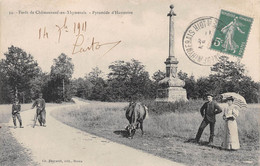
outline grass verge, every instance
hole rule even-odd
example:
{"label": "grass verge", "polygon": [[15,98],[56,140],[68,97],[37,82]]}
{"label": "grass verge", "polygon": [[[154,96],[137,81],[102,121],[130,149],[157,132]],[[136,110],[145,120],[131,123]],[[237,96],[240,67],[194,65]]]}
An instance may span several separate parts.
{"label": "grass verge", "polygon": [[[124,128],[128,123],[125,117],[124,107],[126,107],[129,103],[109,103],[97,102],[84,106],[59,110],[52,113],[53,116],[64,123],[79,129],[111,140],[112,141],[127,145],[153,154],[162,157],[189,165],[258,165],[259,147],[259,124],[258,120],[259,114],[259,105],[255,106],[249,106],[247,111],[240,112],[240,115],[237,120],[238,124],[241,149],[237,151],[231,151],[221,150],[220,147],[222,141],[223,125],[222,114],[217,116],[217,122],[215,128],[215,135],[214,146],[210,147],[205,144],[209,137],[209,127],[206,128],[201,138],[202,142],[201,144],[195,144],[187,142],[190,138],[194,138],[202,119],[198,109],[201,105],[201,102],[192,101],[194,105],[190,104],[184,107],[180,106],[178,108],[179,111],[170,111],[163,113],[158,110],[152,110],[149,118],[144,121],[144,127],[145,135],[141,136],[139,129],[132,140],[127,138]],[[149,104],[147,104],[149,109],[160,109],[152,106],[153,102]],[[186,110],[183,114],[181,110]]]}
{"label": "grass verge", "polygon": [[[11,109],[12,105],[0,105],[0,127],[1,125],[0,132],[0,165],[3,166],[23,166],[38,165],[34,162],[33,162],[30,156],[30,151],[21,146],[12,135],[10,131],[10,129],[14,127],[9,125],[8,123],[11,117]],[[30,109],[31,105],[32,104],[23,104],[21,105],[22,111],[29,109]],[[18,125],[19,127],[19,122]]]}

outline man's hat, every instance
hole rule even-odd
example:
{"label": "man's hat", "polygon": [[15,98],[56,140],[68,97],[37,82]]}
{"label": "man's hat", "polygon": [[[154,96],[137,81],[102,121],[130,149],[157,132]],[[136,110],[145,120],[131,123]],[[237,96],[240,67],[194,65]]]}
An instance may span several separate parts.
{"label": "man's hat", "polygon": [[16,98],[15,97],[14,102],[18,102],[20,101]]}
{"label": "man's hat", "polygon": [[211,93],[207,93],[206,96],[210,96],[213,97],[213,94]]}

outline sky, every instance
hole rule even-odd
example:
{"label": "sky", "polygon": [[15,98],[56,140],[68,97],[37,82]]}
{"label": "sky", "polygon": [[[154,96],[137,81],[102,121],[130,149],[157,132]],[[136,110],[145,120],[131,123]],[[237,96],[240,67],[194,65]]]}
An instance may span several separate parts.
{"label": "sky", "polygon": [[[44,72],[50,72],[50,69],[53,64],[53,59],[58,57],[62,52],[71,57],[74,65],[74,78],[83,77],[92,70],[92,68],[99,67],[106,75],[109,71],[108,66],[113,62],[117,60],[122,60],[129,61],[132,59],[138,59],[143,64],[150,75],[159,70],[165,71],[165,61],[169,54],[169,17],[166,17],[170,10],[169,6],[174,3],[174,12],[178,15],[174,19],[174,56],[179,60],[178,71],[183,71],[198,78],[202,76],[206,76],[210,74],[210,66],[201,66],[191,61],[186,55],[182,47],[182,40],[185,30],[188,28],[192,21],[200,17],[210,16],[218,18],[222,9],[247,16],[254,19],[247,42],[244,54],[240,61],[245,65],[247,71],[247,75],[251,76],[255,81],[260,81],[259,66],[260,66],[259,47],[260,38],[259,33],[259,3],[255,0],[244,1],[240,0],[196,0],[192,1],[188,0],[107,0],[83,0],[47,0],[43,1],[25,0],[21,3],[17,0],[10,1],[6,0],[1,1],[1,34],[0,59],[4,58],[4,53],[6,53],[11,45],[21,48],[32,55]],[[58,10],[59,14],[40,14],[37,12],[57,12]],[[133,13],[131,14],[112,14],[113,11]],[[236,61],[238,59],[230,56],[230,60]],[[80,34],[77,27],[80,22]],[[105,13],[110,12],[109,14],[96,14],[101,12]],[[81,12],[81,14],[71,14],[74,12]],[[93,39],[95,44],[91,47]],[[48,32],[48,38],[45,36]],[[90,50],[86,49],[90,46]]]}

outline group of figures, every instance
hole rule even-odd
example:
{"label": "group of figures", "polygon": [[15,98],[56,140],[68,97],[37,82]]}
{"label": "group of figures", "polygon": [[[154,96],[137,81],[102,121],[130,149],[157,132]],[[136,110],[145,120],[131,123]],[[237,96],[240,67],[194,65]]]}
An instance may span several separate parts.
{"label": "group of figures", "polygon": [[239,113],[238,109],[234,106],[233,101],[234,103],[234,98],[231,96],[226,98],[224,102],[227,102],[227,107],[226,107],[222,110],[220,106],[214,101],[213,100],[213,95],[211,94],[207,94],[207,102],[203,104],[203,105],[200,110],[200,112],[203,118],[203,120],[201,123],[195,138],[193,142],[199,143],[200,138],[205,128],[209,123],[210,127],[210,130],[209,145],[213,145],[214,134],[214,130],[216,121],[216,114],[220,114],[223,110],[223,120],[225,121],[224,126],[224,131],[222,144],[222,148],[230,150],[237,150],[241,147],[240,146],[238,135],[238,131],[236,119],[237,118]]}
{"label": "group of figures", "polygon": [[[203,118],[197,133],[196,138],[191,140],[193,142],[198,143],[205,128],[209,125],[210,127],[210,135],[208,145],[212,146],[214,137],[214,131],[216,120],[216,115],[223,112],[223,120],[225,121],[224,126],[224,131],[222,143],[222,148],[230,150],[239,150],[240,146],[238,135],[238,131],[236,119],[239,113],[238,109],[233,105],[234,99],[232,96],[226,98],[223,102],[227,102],[227,106],[222,109],[213,99],[213,94],[207,94],[207,102],[204,103],[200,110],[200,112]],[[148,108],[144,105],[134,102],[130,102],[128,107],[126,110],[126,117],[130,124],[125,128],[130,138],[133,138],[134,132],[135,134],[136,129],[140,128],[143,135],[143,120],[147,117],[148,113]]]}
{"label": "group of figures", "polygon": [[[238,131],[236,119],[239,113],[233,103],[234,99],[232,95],[224,100],[227,102],[227,106],[223,110],[213,99],[213,94],[207,94],[207,102],[204,103],[200,110],[200,112],[203,118],[195,138],[193,141],[199,143],[200,138],[206,126],[210,125],[210,130],[209,145],[213,145],[215,122],[216,124],[216,114],[223,112],[223,119],[225,122],[222,146],[225,149],[236,150],[240,148],[239,138],[238,137]],[[140,128],[143,135],[143,123],[144,119],[148,116],[148,109],[146,106],[139,103],[132,103],[132,101],[126,111],[126,117],[129,121],[129,125],[125,128],[129,133],[129,134],[132,139],[134,134],[136,129]],[[42,95],[40,92],[39,98],[35,100],[32,106],[32,110],[36,105],[37,111],[36,109],[35,124],[37,119],[38,119],[40,126],[46,127],[46,118],[45,101],[42,97]],[[16,129],[16,117],[18,120],[22,129],[23,129],[21,115],[20,117],[21,106],[18,99],[15,99],[15,103],[12,106],[12,114],[14,126]],[[36,125],[34,124],[33,128]]]}
{"label": "group of figures", "polygon": [[[42,93],[40,93],[39,96],[39,98],[35,100],[32,106],[32,110],[36,105],[36,113],[34,121],[34,123],[33,127],[34,127],[38,119],[40,126],[46,127],[46,114],[45,105],[45,101],[42,97]],[[18,99],[16,98],[12,106],[12,119],[13,117],[14,128],[17,128],[16,121],[17,118],[20,124],[20,128],[24,128],[22,124],[22,121],[20,113],[21,109],[21,106]]]}

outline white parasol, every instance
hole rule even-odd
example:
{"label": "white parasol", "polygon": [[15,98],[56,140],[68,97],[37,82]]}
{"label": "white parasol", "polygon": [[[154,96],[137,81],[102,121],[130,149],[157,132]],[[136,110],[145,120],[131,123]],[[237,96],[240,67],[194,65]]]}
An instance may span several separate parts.
{"label": "white parasol", "polygon": [[233,104],[237,106],[242,109],[245,108],[247,108],[247,104],[245,98],[239,94],[238,94],[234,92],[229,92],[221,94],[223,96],[223,100],[225,100],[227,98],[232,96],[234,99]]}

